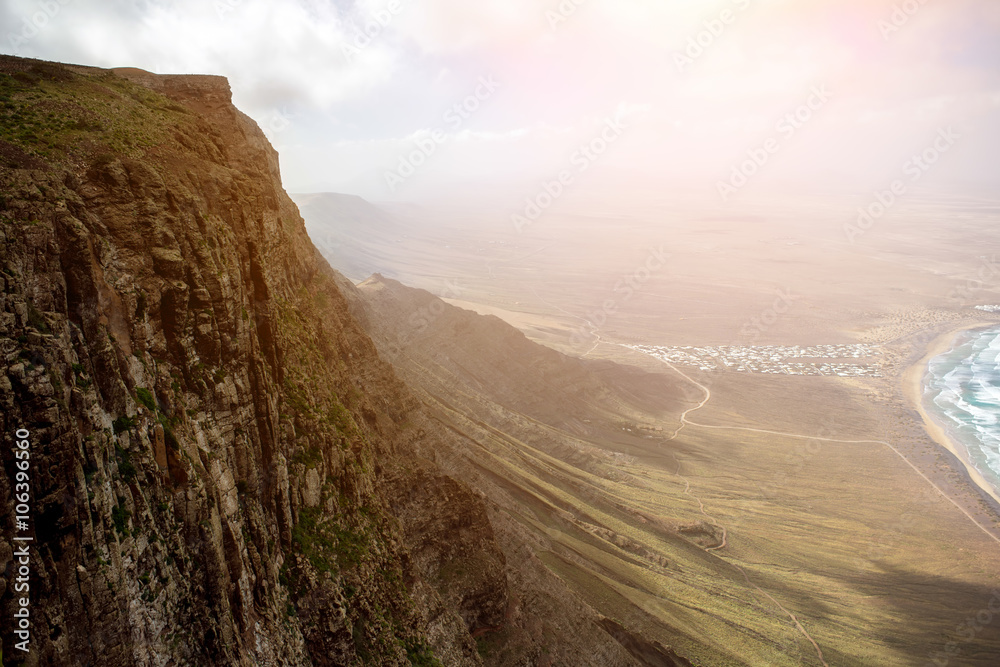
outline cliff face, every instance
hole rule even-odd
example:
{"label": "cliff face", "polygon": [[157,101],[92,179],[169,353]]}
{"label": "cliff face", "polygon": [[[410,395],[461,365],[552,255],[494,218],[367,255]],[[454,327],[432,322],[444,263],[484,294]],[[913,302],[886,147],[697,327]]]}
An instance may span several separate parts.
{"label": "cliff face", "polygon": [[[502,623],[508,600],[504,561],[480,498],[413,453],[435,429],[349,312],[334,273],[311,245],[297,211],[280,186],[277,156],[255,124],[233,107],[225,79],[78,68],[0,57],[0,315],[0,423],[5,439],[0,491],[5,516],[13,516],[14,432],[30,429],[32,502],[31,649],[25,664],[130,665],[482,664],[471,635]],[[15,612],[13,551],[6,536],[0,543],[0,612],[6,620]],[[22,656],[6,631],[2,653],[9,663]]]}

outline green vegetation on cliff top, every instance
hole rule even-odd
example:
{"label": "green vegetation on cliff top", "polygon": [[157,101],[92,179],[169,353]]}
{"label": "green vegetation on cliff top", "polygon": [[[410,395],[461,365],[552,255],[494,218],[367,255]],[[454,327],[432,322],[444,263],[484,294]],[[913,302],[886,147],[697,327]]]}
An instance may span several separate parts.
{"label": "green vegetation on cliff top", "polygon": [[[31,157],[45,163],[78,163],[91,160],[110,160],[117,156],[134,157],[167,139],[167,128],[176,125],[191,113],[186,108],[164,96],[107,71],[96,70],[93,75],[83,76],[64,67],[37,62],[21,70],[11,72],[0,58],[0,165],[9,167],[42,166]],[[32,164],[24,164],[25,158],[10,146],[23,150]]]}

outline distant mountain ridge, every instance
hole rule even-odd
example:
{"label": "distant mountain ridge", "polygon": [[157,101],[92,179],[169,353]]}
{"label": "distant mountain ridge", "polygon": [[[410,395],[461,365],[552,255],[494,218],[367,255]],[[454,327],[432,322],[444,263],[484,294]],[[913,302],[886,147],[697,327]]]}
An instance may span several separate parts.
{"label": "distant mountain ridge", "polygon": [[378,272],[390,272],[391,263],[379,249],[384,248],[405,232],[405,227],[389,213],[356,195],[332,193],[290,194],[298,206],[311,239],[327,260],[342,273],[356,282]]}

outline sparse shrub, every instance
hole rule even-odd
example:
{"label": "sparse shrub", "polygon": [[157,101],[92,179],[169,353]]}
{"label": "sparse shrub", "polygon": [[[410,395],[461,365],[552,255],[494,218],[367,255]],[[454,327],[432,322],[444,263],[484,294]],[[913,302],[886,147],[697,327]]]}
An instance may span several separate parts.
{"label": "sparse shrub", "polygon": [[404,647],[407,653],[407,657],[411,664],[420,667],[443,667],[442,663],[434,656],[430,647],[425,644],[422,640],[410,640],[404,643]]}
{"label": "sparse shrub", "polygon": [[156,402],[150,390],[141,387],[136,389],[136,397],[139,402],[148,409],[153,412],[156,412]]}
{"label": "sparse shrub", "polygon": [[49,380],[56,392],[61,392],[63,388],[62,380],[50,369],[48,373]]}
{"label": "sparse shrub", "polygon": [[[326,418],[326,422],[334,427],[338,433],[348,438],[353,438],[359,436],[360,432],[352,415],[341,403],[334,402],[327,411]],[[342,441],[342,446],[346,449],[348,445],[347,441]]]}
{"label": "sparse shrub", "polygon": [[136,476],[136,470],[131,461],[131,456],[129,452],[123,449],[116,443],[115,447],[118,464],[118,471],[123,481],[130,482]]}
{"label": "sparse shrub", "polygon": [[165,442],[170,449],[177,451],[180,449],[178,439],[170,427],[165,423],[163,423]]}
{"label": "sparse shrub", "polygon": [[106,167],[116,160],[115,155],[110,152],[104,152],[95,157],[92,162],[93,166],[100,168]]}
{"label": "sparse shrub", "polygon": [[123,415],[113,421],[113,428],[116,435],[126,431],[130,430],[136,426],[136,419]]}
{"label": "sparse shrub", "polygon": [[51,334],[51,330],[46,320],[30,300],[26,302],[28,319],[29,326],[44,334]]}
{"label": "sparse shrub", "polygon": [[102,130],[102,126],[96,122],[92,122],[81,119],[77,119],[66,124],[66,129],[70,130],[86,132],[94,132]]}
{"label": "sparse shrub", "polygon": [[128,537],[130,533],[127,527],[127,523],[130,516],[130,513],[125,506],[123,498],[118,498],[119,502],[112,511],[112,519],[114,526],[118,533],[124,537]]}
{"label": "sparse shrub", "polygon": [[307,508],[300,511],[299,520],[292,530],[292,539],[317,571],[327,572],[354,567],[359,563],[368,550],[368,540],[364,534],[342,527],[332,520],[321,521],[323,512],[318,508]]}
{"label": "sparse shrub", "polygon": [[307,468],[317,468],[323,461],[323,457],[322,452],[318,446],[311,446],[310,447],[301,449],[294,454],[290,460],[292,464],[303,464]]}

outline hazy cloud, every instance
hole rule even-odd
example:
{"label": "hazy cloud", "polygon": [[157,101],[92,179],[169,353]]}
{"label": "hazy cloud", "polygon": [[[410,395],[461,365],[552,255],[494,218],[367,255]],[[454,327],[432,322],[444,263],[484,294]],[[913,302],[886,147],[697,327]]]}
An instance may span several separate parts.
{"label": "hazy cloud", "polygon": [[[408,193],[415,196],[436,177],[446,186],[450,168],[463,177],[537,179],[573,151],[582,119],[607,117],[624,103],[645,109],[605,167],[625,166],[650,179],[683,179],[707,190],[736,157],[763,139],[815,84],[829,86],[833,98],[769,167],[767,179],[838,173],[846,182],[872,180],[896,164],[908,144],[920,145],[924,131],[946,122],[965,123],[979,136],[955,152],[936,174],[975,179],[997,168],[997,92],[1000,88],[1000,5],[989,0],[929,3],[901,19],[890,0],[723,0],[712,4],[696,0],[483,0],[419,0],[335,2],[312,0],[157,0],[142,2],[79,0],[9,0],[0,7],[4,51],[28,56],[103,66],[135,66],[159,72],[217,73],[229,77],[237,104],[263,124],[282,153],[283,172],[291,188],[372,186],[365,195],[379,197],[377,174],[390,167],[420,132],[440,127],[451,136]],[[456,129],[441,123],[444,113],[467,97],[480,77],[493,76],[503,85]],[[10,41],[45,6],[59,6],[31,39]],[[277,113],[289,123],[268,123]]]}

